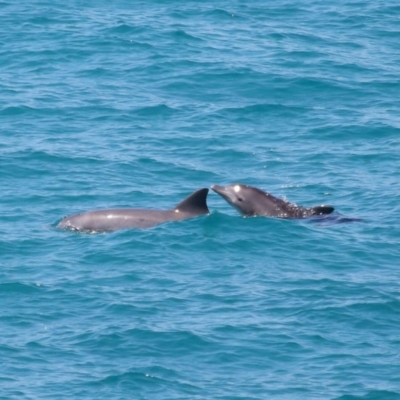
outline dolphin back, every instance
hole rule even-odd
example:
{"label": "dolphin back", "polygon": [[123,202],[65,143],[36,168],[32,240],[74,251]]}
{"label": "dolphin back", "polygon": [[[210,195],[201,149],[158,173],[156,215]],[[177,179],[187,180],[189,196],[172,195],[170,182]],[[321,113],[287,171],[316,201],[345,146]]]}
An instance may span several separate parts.
{"label": "dolphin back", "polygon": [[178,221],[204,214],[210,214],[206,202],[208,189],[204,188],[194,192],[171,210],[137,209],[112,209],[94,210],[68,216],[62,219],[57,226],[59,228],[93,233],[98,232],[108,232],[121,229],[138,228],[142,229],[149,228],[168,221]]}
{"label": "dolphin back", "polygon": [[318,216],[319,215],[325,215],[330,214],[334,211],[334,207],[330,206],[323,205],[319,206],[311,207],[312,215]]}

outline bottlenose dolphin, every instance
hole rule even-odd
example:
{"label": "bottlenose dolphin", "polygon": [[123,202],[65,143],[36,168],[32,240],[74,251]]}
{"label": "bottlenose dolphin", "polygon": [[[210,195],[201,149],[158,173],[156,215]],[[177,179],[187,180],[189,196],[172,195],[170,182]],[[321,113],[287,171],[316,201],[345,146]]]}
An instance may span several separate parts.
{"label": "bottlenose dolphin", "polygon": [[90,211],[65,217],[61,220],[57,226],[59,228],[87,232],[108,232],[122,229],[137,228],[149,228],[168,221],[178,221],[210,213],[207,205],[206,200],[209,189],[203,188],[194,192],[175,207],[170,210],[138,209],[107,209]]}
{"label": "bottlenose dolphin", "polygon": [[259,189],[251,186],[240,184],[233,184],[226,186],[212,185],[211,188],[231,205],[239,211],[239,213],[246,217],[255,216],[264,216],[282,218],[288,219],[293,218],[304,218],[313,216],[317,216],[329,214],[333,212],[334,208],[330,206],[323,205],[307,208],[283,200],[275,197],[270,194]]}

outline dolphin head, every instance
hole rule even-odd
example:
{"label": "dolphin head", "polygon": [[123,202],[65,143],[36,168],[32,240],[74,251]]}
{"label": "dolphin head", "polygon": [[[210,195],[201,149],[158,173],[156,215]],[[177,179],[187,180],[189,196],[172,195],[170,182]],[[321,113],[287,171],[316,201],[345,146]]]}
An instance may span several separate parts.
{"label": "dolphin head", "polygon": [[241,184],[234,184],[226,186],[212,185],[211,189],[218,194],[223,198],[241,214],[244,216],[252,216],[257,215],[257,206],[258,202],[257,198],[263,199],[265,197],[265,193],[258,189],[253,187]]}

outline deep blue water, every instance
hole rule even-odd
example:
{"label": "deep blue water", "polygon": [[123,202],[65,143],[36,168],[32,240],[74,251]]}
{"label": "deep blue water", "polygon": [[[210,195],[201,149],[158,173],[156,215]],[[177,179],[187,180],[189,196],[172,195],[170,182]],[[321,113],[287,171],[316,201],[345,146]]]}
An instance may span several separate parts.
{"label": "deep blue water", "polygon": [[[176,1],[38,1],[16,2],[0,1],[0,399],[337,399],[344,400],[400,399],[400,208],[399,204],[400,134],[400,7],[396,1],[375,2],[342,0],[331,3],[317,1],[180,2]],[[91,209],[117,207],[170,208],[197,188],[235,182],[250,184],[303,205],[330,204],[347,217],[363,218],[363,222],[325,225],[300,221],[242,217],[214,192],[207,197],[211,215],[146,229],[91,235],[57,230],[54,225],[65,215]]]}

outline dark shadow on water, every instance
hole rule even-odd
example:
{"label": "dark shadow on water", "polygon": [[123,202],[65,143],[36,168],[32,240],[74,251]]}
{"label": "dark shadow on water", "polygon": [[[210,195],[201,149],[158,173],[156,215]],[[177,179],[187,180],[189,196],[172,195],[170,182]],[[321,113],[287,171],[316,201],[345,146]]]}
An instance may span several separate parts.
{"label": "dark shadow on water", "polygon": [[329,214],[329,215],[318,216],[312,217],[307,219],[307,222],[314,223],[316,223],[320,225],[330,225],[346,223],[363,222],[365,222],[365,220],[360,218],[357,218],[347,217],[341,214],[337,213],[333,214]]}

